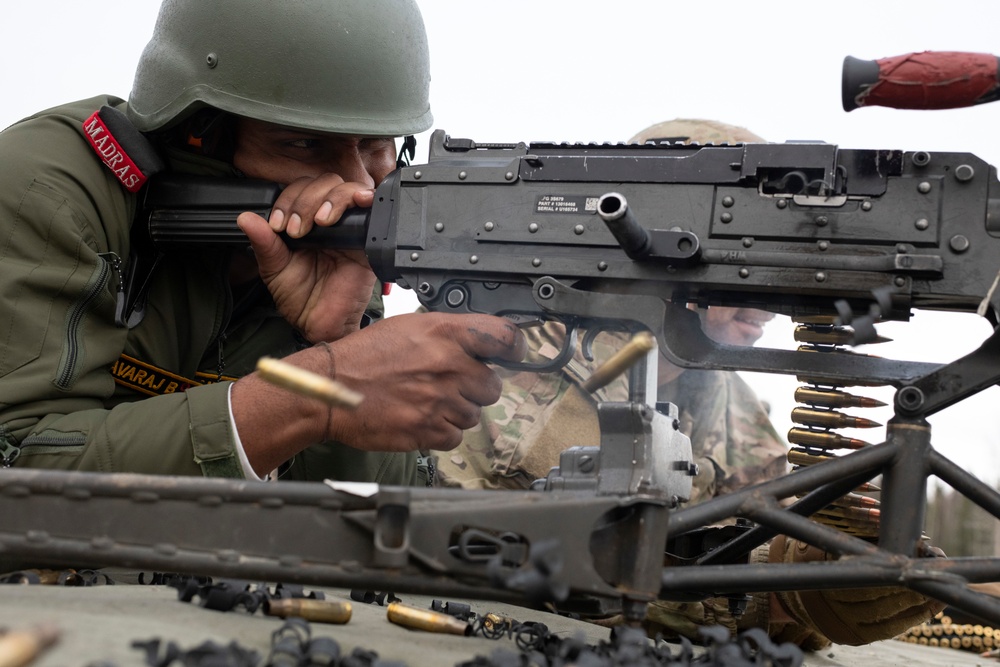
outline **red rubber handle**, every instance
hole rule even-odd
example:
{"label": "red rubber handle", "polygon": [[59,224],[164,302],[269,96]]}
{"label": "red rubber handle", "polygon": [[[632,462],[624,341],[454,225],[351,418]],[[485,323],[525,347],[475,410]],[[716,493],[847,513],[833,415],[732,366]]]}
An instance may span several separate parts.
{"label": "red rubber handle", "polygon": [[1000,96],[1000,68],[997,56],[977,53],[925,51],[898,56],[866,61],[849,56],[844,59],[842,89],[844,110],[849,111],[864,106],[880,106],[901,109],[944,109],[965,107],[997,100]]}

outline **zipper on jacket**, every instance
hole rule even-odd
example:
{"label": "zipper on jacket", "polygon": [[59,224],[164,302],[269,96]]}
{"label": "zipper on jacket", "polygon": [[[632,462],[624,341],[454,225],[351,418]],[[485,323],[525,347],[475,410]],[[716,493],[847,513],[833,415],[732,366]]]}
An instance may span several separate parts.
{"label": "zipper on jacket", "polygon": [[54,434],[50,432],[25,437],[20,444],[20,449],[25,450],[41,447],[47,448],[62,449],[69,447],[73,447],[82,448],[86,443],[86,438],[83,434],[78,432],[61,434]]}
{"label": "zipper on jacket", "polygon": [[216,327],[213,333],[213,339],[217,347],[217,361],[216,366],[217,380],[221,379],[226,366],[224,347],[229,333],[229,329],[233,316],[235,305],[231,287],[226,277],[230,260],[224,263],[226,268],[222,272],[220,276],[220,293],[222,297],[222,312],[216,322]]}
{"label": "zipper on jacket", "polygon": [[121,264],[120,258],[113,252],[99,254],[101,260],[85,287],[80,299],[73,305],[67,317],[63,353],[58,366],[55,382],[56,386],[62,389],[68,389],[75,380],[81,348],[81,325],[86,314],[93,306],[100,294],[106,289],[113,267],[117,271]]}
{"label": "zipper on jacket", "polygon": [[125,322],[125,313],[126,299],[124,279],[121,268],[123,263],[120,257],[114,252],[99,253],[99,257],[104,258],[108,258],[117,278],[116,304],[115,311],[115,321],[116,325],[122,327],[127,326]]}
{"label": "zipper on jacket", "polygon": [[21,451],[19,447],[14,444],[13,437],[9,435],[6,426],[0,424],[0,468],[10,468],[20,455]]}

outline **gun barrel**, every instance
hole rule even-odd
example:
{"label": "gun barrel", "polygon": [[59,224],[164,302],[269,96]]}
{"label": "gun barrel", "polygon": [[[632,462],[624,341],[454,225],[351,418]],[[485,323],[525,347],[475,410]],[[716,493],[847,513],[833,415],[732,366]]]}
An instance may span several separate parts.
{"label": "gun barrel", "polygon": [[944,109],[965,107],[997,100],[1000,96],[1000,59],[995,55],[978,53],[925,51],[875,60],[864,60],[849,56],[845,58],[842,70],[842,102],[845,112],[864,106],[881,106],[902,109]]}

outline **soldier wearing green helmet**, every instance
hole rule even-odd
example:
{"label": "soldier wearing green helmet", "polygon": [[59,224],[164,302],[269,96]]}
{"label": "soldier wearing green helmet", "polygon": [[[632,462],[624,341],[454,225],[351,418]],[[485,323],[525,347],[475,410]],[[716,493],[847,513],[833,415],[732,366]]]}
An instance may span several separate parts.
{"label": "soldier wearing green helmet", "polygon": [[163,6],[152,37],[138,64],[126,114],[140,132],[156,131],[175,124],[200,108],[208,107],[239,116],[302,129],[352,135],[396,137],[422,132],[431,126],[432,118],[428,99],[430,78],[428,46],[421,16],[415,3],[389,0],[348,1],[308,0],[277,6],[266,2],[203,2],[168,0]]}
{"label": "soldier wearing green helmet", "polygon": [[[299,0],[295,2],[164,0],[149,44],[141,57],[129,100],[102,95],[41,112],[0,132],[0,311],[5,314],[0,340],[0,461],[10,465],[108,472],[130,472],[263,478],[278,469],[287,478],[423,483],[416,452],[457,446],[463,429],[477,423],[480,407],[497,399],[501,381],[480,358],[520,358],[524,340],[503,318],[420,314],[362,324],[381,315],[381,291],[361,251],[289,250],[277,232],[300,238],[315,225],[334,225],[346,208],[371,206],[374,187],[397,165],[395,139],[430,127],[428,47],[420,12],[412,0]],[[250,177],[285,185],[268,219],[246,212],[238,221],[250,240],[253,253],[198,248],[161,258],[142,270],[130,236],[145,181],[160,171],[204,177]],[[333,408],[273,387],[253,370],[265,354],[335,379],[366,396],[358,409]],[[122,293],[134,273],[143,289],[134,309]]]}

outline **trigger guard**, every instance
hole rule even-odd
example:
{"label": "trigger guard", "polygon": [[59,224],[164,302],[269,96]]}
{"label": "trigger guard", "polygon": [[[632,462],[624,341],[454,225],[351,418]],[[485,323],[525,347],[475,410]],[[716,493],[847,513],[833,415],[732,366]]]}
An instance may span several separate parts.
{"label": "trigger guard", "polygon": [[593,343],[597,336],[604,332],[630,332],[631,328],[620,322],[611,320],[605,321],[591,321],[588,326],[581,342],[581,352],[584,358],[589,362],[593,362],[594,358],[592,349]]}
{"label": "trigger guard", "polygon": [[515,362],[499,359],[489,359],[488,362],[512,371],[529,371],[539,373],[559,371],[568,363],[576,351],[578,338],[579,322],[574,318],[562,321],[566,327],[566,335],[562,347],[557,355],[549,361],[535,363],[529,362]]}

